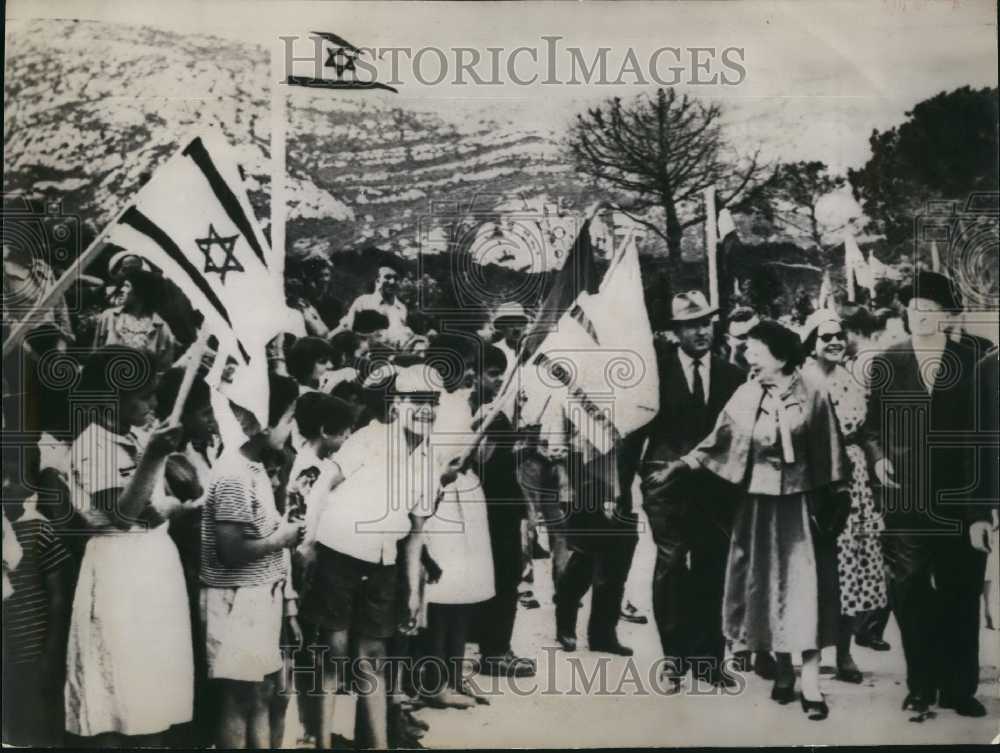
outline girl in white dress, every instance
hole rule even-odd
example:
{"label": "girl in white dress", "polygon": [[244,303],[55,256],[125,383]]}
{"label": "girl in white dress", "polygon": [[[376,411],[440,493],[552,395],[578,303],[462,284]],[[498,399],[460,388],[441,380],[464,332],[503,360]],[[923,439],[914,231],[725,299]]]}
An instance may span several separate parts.
{"label": "girl in white dress", "polygon": [[176,448],[181,432],[180,426],[156,426],[143,448],[137,442],[131,429],[146,425],[156,404],[154,371],[149,355],[125,346],[109,346],[94,353],[83,369],[79,391],[98,395],[85,417],[86,427],[74,441],[71,452],[71,484],[74,503],[93,533],[87,543],[74,598],[68,646],[65,697],[67,732],[94,739],[102,747],[162,744],[162,734],[172,726],[192,720],[193,666],[190,616],[183,572],[177,548],[168,534],[168,520],[179,504],[163,495],[163,474],[167,456]]}
{"label": "girl in white dress", "polygon": [[[455,472],[454,481],[444,487],[435,513],[423,526],[428,553],[442,569],[441,579],[426,585],[428,646],[432,655],[443,661],[447,669],[447,682],[439,682],[437,689],[426,698],[430,704],[441,707],[467,707],[486,700],[472,695],[462,681],[464,673],[457,663],[464,659],[466,642],[474,605],[492,598],[495,593],[492,556],[485,497],[478,477],[472,469]],[[435,460],[439,472],[447,471],[450,460],[461,451],[472,432],[471,388],[458,388],[442,392],[432,437]]]}

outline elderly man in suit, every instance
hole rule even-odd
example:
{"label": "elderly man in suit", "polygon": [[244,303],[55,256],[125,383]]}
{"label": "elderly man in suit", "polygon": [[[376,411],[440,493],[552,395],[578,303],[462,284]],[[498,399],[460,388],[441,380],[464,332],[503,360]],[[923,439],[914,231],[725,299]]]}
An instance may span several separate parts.
{"label": "elderly man in suit", "polygon": [[918,272],[912,287],[902,294],[910,337],[873,358],[871,370],[871,395],[866,427],[876,477],[883,488],[886,525],[884,553],[890,574],[890,599],[900,629],[906,663],[908,692],[902,707],[924,716],[933,702],[965,716],[983,716],[987,711],[975,697],[978,683],[979,609],[990,526],[990,507],[970,493],[977,483],[977,418],[976,352],[948,338],[951,318],[961,307],[951,281],[938,273]]}
{"label": "elderly man in suit", "polygon": [[722,670],[725,643],[720,622],[733,501],[737,491],[720,483],[699,479],[697,489],[681,484],[664,487],[665,466],[686,454],[711,431],[721,410],[746,377],[744,370],[711,354],[714,333],[712,317],[717,313],[700,291],[693,291],[673,297],[671,327],[678,345],[658,354],[660,381],[660,413],[646,428],[649,441],[642,463],[643,501],[657,549],[653,586],[653,610],[666,662],[664,674],[670,691],[678,691],[688,671],[716,685],[733,682]]}

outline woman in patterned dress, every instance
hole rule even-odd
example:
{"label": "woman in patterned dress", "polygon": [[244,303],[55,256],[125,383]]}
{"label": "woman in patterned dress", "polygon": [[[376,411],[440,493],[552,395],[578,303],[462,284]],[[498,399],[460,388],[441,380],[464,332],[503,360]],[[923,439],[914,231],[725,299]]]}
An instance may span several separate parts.
{"label": "woman in patterned dress", "polygon": [[862,428],[866,419],[867,387],[860,370],[850,370],[845,366],[846,336],[837,313],[829,310],[822,310],[815,313],[806,324],[804,348],[810,358],[805,368],[825,379],[845,443],[851,467],[850,476],[851,511],[846,527],[837,540],[841,612],[836,649],[837,670],[836,679],[858,684],[864,679],[850,652],[855,620],[862,613],[884,607],[888,601],[880,536],[885,524],[875,506],[865,451],[860,442]]}

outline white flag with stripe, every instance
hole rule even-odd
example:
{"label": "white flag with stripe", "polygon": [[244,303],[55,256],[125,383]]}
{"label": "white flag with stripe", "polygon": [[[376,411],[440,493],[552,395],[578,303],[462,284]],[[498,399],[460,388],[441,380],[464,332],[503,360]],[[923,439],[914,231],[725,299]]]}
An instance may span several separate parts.
{"label": "white flag with stripe", "polygon": [[847,234],[844,239],[845,251],[845,275],[847,279],[849,298],[850,302],[855,300],[854,289],[855,284],[868,289],[870,293],[874,294],[874,280],[869,266],[852,234]]}
{"label": "white flag with stripe", "polygon": [[215,131],[196,136],[160,167],[118,219],[108,238],[114,243],[154,264],[186,294],[194,309],[204,316],[203,325],[220,340],[219,357],[236,364],[229,374],[219,387],[232,401],[251,411],[266,426],[268,397],[266,344],[279,330],[285,306],[281,281],[270,272],[270,251],[250,205],[238,167],[229,144]]}
{"label": "white flag with stripe", "polygon": [[521,388],[525,396],[522,423],[551,426],[553,418],[561,422],[564,417],[573,431],[570,441],[587,454],[603,455],[612,450],[618,440],[649,422],[659,411],[659,382],[652,330],[645,306],[635,233],[629,233],[604,276],[596,293],[582,291],[560,319],[557,326],[538,347],[521,371]]}

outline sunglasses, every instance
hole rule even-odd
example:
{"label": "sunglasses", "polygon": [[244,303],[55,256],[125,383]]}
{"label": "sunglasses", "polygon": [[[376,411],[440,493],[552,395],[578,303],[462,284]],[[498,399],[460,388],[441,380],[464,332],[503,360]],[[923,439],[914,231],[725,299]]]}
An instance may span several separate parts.
{"label": "sunglasses", "polygon": [[824,343],[828,343],[834,340],[839,340],[843,341],[846,339],[844,332],[836,332],[834,333],[830,333],[819,335],[819,339]]}

